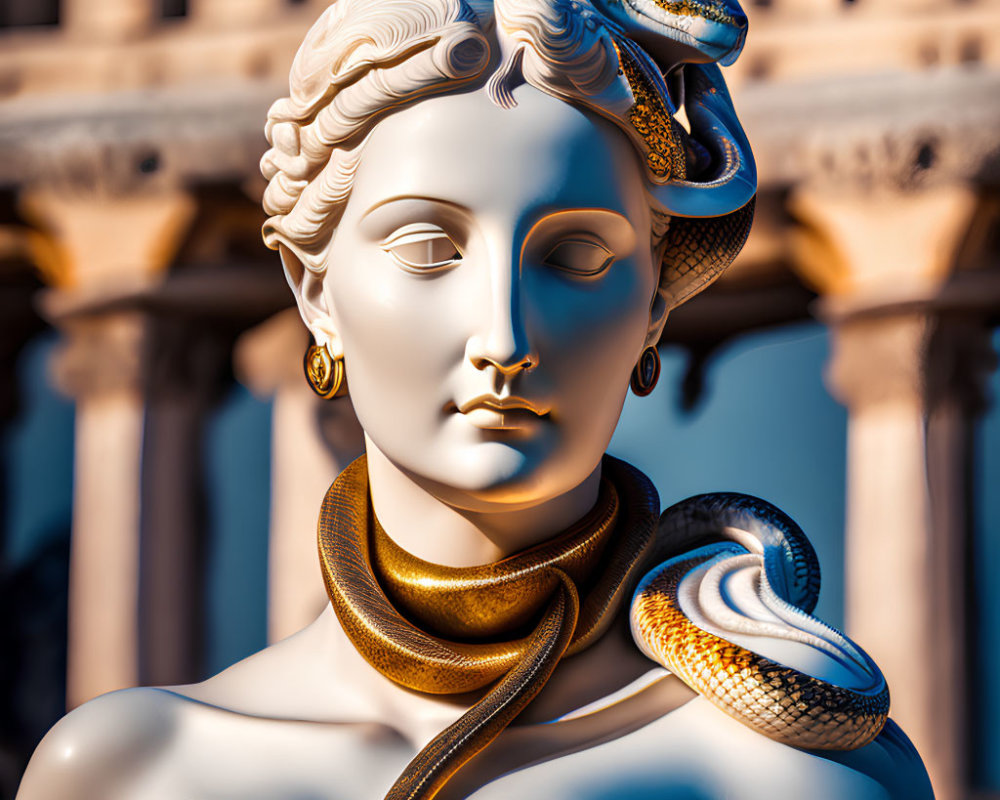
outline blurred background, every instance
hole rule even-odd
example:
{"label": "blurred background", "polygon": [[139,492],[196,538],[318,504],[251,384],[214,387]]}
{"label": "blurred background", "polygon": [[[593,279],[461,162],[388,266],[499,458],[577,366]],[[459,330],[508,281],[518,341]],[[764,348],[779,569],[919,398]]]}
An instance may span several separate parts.
{"label": "blurred background", "polygon": [[[0,797],[11,798],[32,747],[66,709],[113,688],[201,679],[310,622],[326,601],[315,558],[315,521],[323,491],[362,445],[349,401],[317,401],[300,374],[306,339],[274,255],[260,243],[262,125],[270,101],[283,94],[294,49],[326,3],[302,0],[0,0]],[[875,656],[893,688],[893,715],[920,748],[941,800],[1000,798],[1000,688],[993,682],[1000,646],[1000,429],[995,362],[1000,312],[1000,0],[751,0],[749,44],[727,75],[758,160],[761,184],[757,218],[747,248],[724,278],[670,318],[662,345],[663,378],[650,398],[629,400],[611,451],[643,468],[657,483],[664,506],[696,492],[733,489],[764,496],[795,516],[816,544],[825,574],[819,614],[847,631]]]}

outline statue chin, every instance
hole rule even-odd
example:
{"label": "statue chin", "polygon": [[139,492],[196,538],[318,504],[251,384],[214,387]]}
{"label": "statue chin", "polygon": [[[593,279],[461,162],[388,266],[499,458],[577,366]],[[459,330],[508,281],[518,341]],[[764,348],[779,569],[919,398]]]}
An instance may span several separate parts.
{"label": "statue chin", "polygon": [[[66,716],[39,746],[18,798],[315,797],[319,798],[694,797],[930,798],[920,758],[886,716],[888,700],[881,674],[860,649],[810,616],[819,582],[807,540],[780,512],[752,498],[716,495],[659,523],[660,501],[646,476],[605,454],[629,388],[647,395],[659,375],[657,344],[670,309],[712,281],[740,250],[752,219],[757,174],[715,61],[739,54],[746,20],[733,4],[686,3],[676,19],[667,3],[417,0],[338,0],[310,31],[293,65],[290,93],[269,112],[265,241],[280,254],[301,315],[315,342],[305,361],[312,388],[331,402],[348,390],[366,436],[367,454],[344,470],[317,511],[320,565],[331,603],[312,625],[198,685],[124,690],[98,698]],[[775,735],[766,708],[741,715],[705,687],[747,676],[757,680],[785,658],[773,703],[805,711]],[[812,696],[847,708],[819,734],[809,726]],[[663,78],[674,57],[689,61],[673,94]],[[724,677],[690,655],[725,653]],[[724,549],[691,566],[705,536]],[[691,131],[671,117],[683,97]],[[844,724],[861,731],[840,750]],[[708,518],[716,527],[684,538]]]}

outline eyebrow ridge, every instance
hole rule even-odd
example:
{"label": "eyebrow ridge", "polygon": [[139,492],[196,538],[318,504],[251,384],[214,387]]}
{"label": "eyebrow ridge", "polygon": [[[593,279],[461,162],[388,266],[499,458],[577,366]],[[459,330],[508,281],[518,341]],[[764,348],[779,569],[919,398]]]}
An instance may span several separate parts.
{"label": "eyebrow ridge", "polygon": [[587,214],[594,214],[609,216],[624,224],[634,236],[636,231],[627,216],[616,210],[596,206],[594,207],[577,207],[561,209],[547,212],[537,219],[529,228],[525,238],[525,242],[538,230],[553,224],[558,224],[560,218],[570,218],[574,215]]}
{"label": "eyebrow ridge", "polygon": [[471,210],[460,204],[439,198],[419,195],[401,195],[389,197],[379,201],[363,212],[361,219],[364,219],[378,210],[390,204],[402,202],[421,202],[444,206],[467,215],[471,214]]}

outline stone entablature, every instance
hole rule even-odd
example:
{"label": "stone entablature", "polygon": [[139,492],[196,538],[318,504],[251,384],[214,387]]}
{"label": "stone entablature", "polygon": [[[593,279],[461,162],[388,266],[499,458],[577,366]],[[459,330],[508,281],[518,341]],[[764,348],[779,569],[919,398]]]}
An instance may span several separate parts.
{"label": "stone entablature", "polygon": [[[78,5],[68,2],[63,27],[0,31],[0,147],[8,157],[0,161],[0,187],[43,181],[92,185],[98,179],[124,191],[203,180],[256,180],[257,161],[264,145],[259,126],[271,99],[281,93],[296,45],[322,2],[291,5],[279,0],[252,0],[236,7],[228,0],[193,2],[188,18],[155,23],[149,14],[133,19],[136,3],[111,0],[109,7],[120,6],[122,28],[113,27],[113,13],[104,7],[99,19],[73,11]],[[903,189],[936,180],[995,180],[998,172],[995,130],[1000,129],[1000,0],[973,2],[824,3],[777,0],[768,7],[749,7],[753,32],[744,56],[727,73],[756,153],[764,186],[789,186],[816,179],[825,183],[884,184]]]}

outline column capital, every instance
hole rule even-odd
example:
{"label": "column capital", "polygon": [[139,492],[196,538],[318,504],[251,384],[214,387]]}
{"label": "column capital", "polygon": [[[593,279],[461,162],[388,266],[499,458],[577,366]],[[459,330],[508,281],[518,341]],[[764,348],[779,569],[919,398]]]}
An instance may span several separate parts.
{"label": "column capital", "polygon": [[64,392],[77,398],[121,390],[137,396],[141,388],[144,316],[132,299],[140,288],[157,283],[175,255],[194,216],[195,202],[188,193],[178,190],[147,191],[130,194],[49,186],[27,188],[20,197],[23,210],[34,226],[32,248],[44,279],[53,287],[41,296],[43,314],[64,332],[63,341],[51,364],[56,385]]}
{"label": "column capital", "polygon": [[949,184],[906,193],[886,188],[864,192],[804,187],[793,192],[788,208],[801,224],[793,234],[794,269],[805,281],[825,296],[862,303],[888,303],[911,297],[932,296],[953,270],[956,250],[976,208],[976,194],[964,184]]}
{"label": "column capital", "polygon": [[195,215],[196,203],[188,192],[172,189],[137,193],[133,195],[96,192],[74,192],[56,188],[38,187],[25,190],[20,199],[26,215],[52,240],[52,255],[46,269],[46,277],[55,286],[66,289],[116,285],[158,275],[163,272],[175,255]]}
{"label": "column capital", "polygon": [[925,314],[912,313],[889,316],[855,318],[832,327],[830,358],[826,368],[825,381],[831,394],[850,410],[883,404],[911,400],[919,404],[922,391],[924,360],[929,324]]}
{"label": "column capital", "polygon": [[71,34],[92,39],[117,40],[124,40],[137,38],[147,32],[153,21],[154,3],[150,0],[102,0],[96,3],[91,0],[62,0],[64,26]]}
{"label": "column capital", "polygon": [[[854,315],[831,321],[831,356],[826,369],[825,379],[831,394],[853,412],[883,404],[901,403],[914,405],[927,415],[944,404],[955,403],[967,414],[976,415],[988,406],[988,380],[998,362],[991,343],[991,330],[987,316],[974,309],[941,308],[937,303],[929,302],[920,307]],[[999,282],[993,289],[1000,296]]]}
{"label": "column capital", "polygon": [[260,398],[270,398],[288,384],[305,384],[302,366],[302,360],[309,343],[309,335],[295,307],[280,312],[242,334],[237,340],[234,350],[234,370],[236,379]]}

